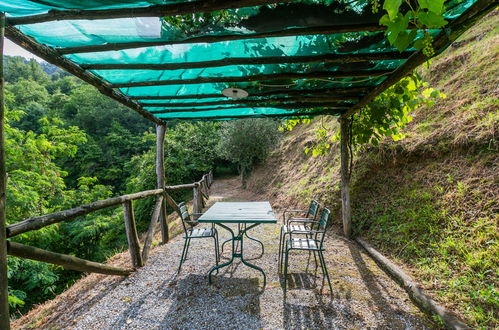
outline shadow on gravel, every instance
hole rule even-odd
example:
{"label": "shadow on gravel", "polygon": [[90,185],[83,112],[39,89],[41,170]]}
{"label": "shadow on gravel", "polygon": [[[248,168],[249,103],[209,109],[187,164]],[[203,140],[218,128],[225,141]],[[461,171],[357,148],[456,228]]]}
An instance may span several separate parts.
{"label": "shadow on gravel", "polygon": [[369,268],[364,260],[364,257],[360,252],[358,247],[353,247],[352,243],[348,243],[348,247],[351,252],[352,258],[361,275],[362,280],[364,281],[370,295],[370,303],[372,307],[376,307],[383,316],[384,323],[381,327],[392,328],[397,328],[402,329],[407,328],[412,324],[417,324],[417,319],[409,312],[402,310],[399,308],[393,308],[390,302],[386,299],[386,295],[385,291],[387,291],[380,279]]}
{"label": "shadow on gravel", "polygon": [[246,329],[261,329],[260,310],[260,297],[261,291],[258,284],[258,279],[232,278],[213,276],[213,285],[209,285],[205,275],[191,274],[176,283],[173,294],[169,297],[171,304],[166,314],[162,316],[161,328],[211,328],[215,329],[220,328],[244,327]]}

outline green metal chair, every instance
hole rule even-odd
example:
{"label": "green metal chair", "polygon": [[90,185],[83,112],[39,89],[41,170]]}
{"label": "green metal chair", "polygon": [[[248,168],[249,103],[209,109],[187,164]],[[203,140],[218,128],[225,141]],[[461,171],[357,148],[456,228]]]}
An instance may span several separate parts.
{"label": "green metal chair", "polygon": [[[279,248],[278,261],[280,266],[282,264],[282,260],[284,249],[284,243],[286,240],[286,236],[291,232],[299,233],[300,232],[305,234],[312,230],[314,225],[318,225],[318,221],[316,219],[320,208],[320,204],[316,200],[312,200],[310,204],[308,209],[304,210],[285,210],[283,213],[283,226],[281,227],[280,234]],[[303,217],[290,217],[286,218],[286,214],[298,214],[306,215]]]}
{"label": "green metal chair", "polygon": [[[317,215],[320,208],[320,204],[316,200],[312,200],[310,204],[309,205],[308,209],[288,209],[283,212],[283,224],[286,225],[291,219],[296,220],[305,220],[307,221],[313,219],[311,220],[316,220]],[[293,217],[286,219],[286,214],[300,214],[305,216],[303,217]]]}
{"label": "green metal chair", "polygon": [[[284,255],[284,289],[286,289],[287,281],[288,261],[289,251],[295,250],[310,251],[308,252],[318,253],[322,271],[328,282],[329,287],[332,293],[332,287],[323,254],[324,248],[324,240],[327,226],[330,216],[330,209],[324,208],[320,215],[317,228],[305,232],[307,233],[290,231],[289,238],[284,242],[285,246]],[[315,223],[316,222],[309,224],[314,227]]]}
{"label": "green metal chair", "polygon": [[187,207],[184,202],[178,204],[181,216],[181,221],[183,226],[184,232],[184,245],[182,253],[178,270],[179,274],[183,263],[187,258],[188,251],[190,244],[191,239],[204,238],[213,238],[215,243],[215,252],[216,264],[218,265],[220,259],[218,233],[216,229],[214,224],[212,224],[211,228],[195,228],[193,227],[199,223],[192,217],[202,215],[195,213],[189,214]]}

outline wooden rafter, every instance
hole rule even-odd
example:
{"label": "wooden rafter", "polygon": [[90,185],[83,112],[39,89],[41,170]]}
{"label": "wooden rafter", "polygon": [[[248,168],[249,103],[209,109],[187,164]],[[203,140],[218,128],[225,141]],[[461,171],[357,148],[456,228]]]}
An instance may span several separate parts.
{"label": "wooden rafter", "polygon": [[[250,93],[250,97],[258,97],[282,95],[293,96],[291,95],[312,96],[331,96],[342,95],[361,96],[371,89],[373,86],[366,86],[364,87],[353,87],[335,88],[313,89],[274,89],[267,91],[254,93]],[[151,95],[145,96],[131,96],[130,99],[141,100],[166,100],[189,99],[195,99],[212,98],[225,97],[220,93],[212,94],[188,94],[182,95],[160,96],[155,96]]]}
{"label": "wooden rafter", "polygon": [[144,7],[136,7],[112,9],[92,10],[82,10],[78,9],[64,10],[51,10],[47,13],[35,15],[7,18],[8,25],[22,25],[61,20],[85,20],[108,19],[135,17],[157,17],[192,14],[227,9],[232,9],[278,3],[288,2],[292,0],[233,0],[229,1],[225,0],[198,0],[198,1],[174,3],[175,4],[155,5]]}
{"label": "wooden rafter", "polygon": [[325,71],[306,73],[296,73],[292,72],[272,74],[260,74],[245,76],[210,77],[201,77],[190,79],[178,79],[151,81],[134,82],[126,83],[119,83],[111,84],[111,88],[138,87],[153,86],[178,85],[212,83],[246,82],[275,80],[298,79],[317,79],[340,78],[367,77],[377,77],[387,75],[394,70],[367,70],[345,71]]}
{"label": "wooden rafter", "polygon": [[26,49],[32,53],[50,63],[62,68],[68,72],[97,88],[101,93],[115,100],[137,112],[145,118],[158,124],[164,124],[163,121],[153,116],[142,108],[140,104],[118,91],[112,89],[109,83],[105,82],[100,78],[91,73],[86,71],[73,62],[61,56],[52,49],[46,46],[40,44],[31,38],[25,35],[14,27],[5,27],[5,36],[13,42]]}
{"label": "wooden rafter", "polygon": [[228,35],[206,36],[193,37],[181,40],[147,41],[126,42],[67,47],[55,49],[61,54],[71,54],[95,52],[113,51],[149,47],[196,43],[211,43],[240,40],[251,39],[294,36],[313,35],[326,35],[342,33],[363,32],[373,32],[386,30],[386,27],[376,24],[352,24],[350,25],[341,25],[317,27],[297,28],[292,28],[283,30],[259,33],[255,33]]}
{"label": "wooden rafter", "polygon": [[349,107],[343,104],[330,102],[328,103],[290,103],[273,105],[269,105],[264,103],[251,105],[252,106],[238,105],[223,107],[214,107],[201,109],[199,108],[176,108],[156,110],[151,110],[151,113],[155,114],[166,113],[197,112],[212,111],[220,111],[232,109],[253,108],[272,108],[279,109],[288,110],[292,111],[298,109],[312,109],[317,108],[340,109],[347,110]]}
{"label": "wooden rafter", "polygon": [[236,115],[212,116],[208,117],[204,116],[192,117],[163,117],[163,119],[168,121],[177,120],[183,120],[187,119],[192,120],[201,120],[234,119],[239,119],[259,117],[264,118],[289,118],[302,117],[322,115],[340,115],[343,111],[340,109],[329,109],[331,110],[312,111],[306,112],[302,112],[286,114],[270,114],[248,115]]}
{"label": "wooden rafter", "polygon": [[250,100],[246,99],[233,100],[229,100],[206,102],[194,102],[172,103],[143,103],[142,105],[145,107],[162,107],[166,108],[171,107],[198,107],[202,106],[225,105],[234,105],[238,104],[243,105],[248,105],[268,103],[280,103],[291,102],[314,103],[319,103],[323,102],[325,103],[337,101],[355,101],[359,100],[360,96],[331,96],[325,95],[322,97],[295,97],[281,98],[259,99],[254,99]]}
{"label": "wooden rafter", "polygon": [[146,63],[133,63],[87,64],[80,64],[81,67],[88,70],[172,70],[217,67],[235,65],[252,65],[275,64],[308,63],[350,63],[389,60],[398,60],[408,58],[415,52],[407,51],[405,52],[390,52],[374,53],[352,54],[332,54],[301,56],[282,56],[260,57],[230,57],[216,60],[192,62],[172,63],[156,63],[152,64]]}

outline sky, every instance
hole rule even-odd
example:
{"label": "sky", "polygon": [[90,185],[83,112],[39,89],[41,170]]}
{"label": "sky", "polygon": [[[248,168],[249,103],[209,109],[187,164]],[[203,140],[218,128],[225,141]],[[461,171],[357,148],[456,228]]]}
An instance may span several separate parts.
{"label": "sky", "polygon": [[33,58],[40,62],[43,60],[32,54],[26,50],[15,44],[6,38],[4,40],[4,53],[5,55],[16,56],[21,56],[28,59],[32,59]]}

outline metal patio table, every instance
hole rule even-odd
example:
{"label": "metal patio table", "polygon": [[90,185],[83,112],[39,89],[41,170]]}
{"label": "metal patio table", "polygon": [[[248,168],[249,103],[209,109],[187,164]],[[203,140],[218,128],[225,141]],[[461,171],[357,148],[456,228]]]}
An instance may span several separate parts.
{"label": "metal patio table", "polygon": [[[264,271],[259,267],[250,263],[244,259],[243,252],[243,237],[245,236],[251,239],[257,240],[247,235],[247,231],[255,227],[260,224],[273,223],[277,222],[275,215],[269,202],[217,202],[205,212],[202,216],[196,220],[200,223],[213,223],[227,230],[231,234],[232,250],[232,254],[231,259],[227,262],[213,267],[208,274],[209,283],[211,284],[211,275],[214,271],[232,264],[235,258],[240,258],[242,263],[261,272],[264,279],[263,286],[266,286],[266,276]],[[237,234],[229,227],[223,224],[238,224]],[[237,249],[236,245],[239,245],[239,252]]]}

